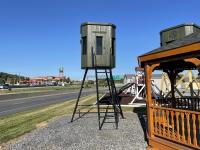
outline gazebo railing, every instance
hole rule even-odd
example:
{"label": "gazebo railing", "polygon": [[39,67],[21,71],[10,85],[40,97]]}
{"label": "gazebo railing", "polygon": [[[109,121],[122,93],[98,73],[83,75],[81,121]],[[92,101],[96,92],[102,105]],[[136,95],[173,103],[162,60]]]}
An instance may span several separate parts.
{"label": "gazebo railing", "polygon": [[149,108],[152,109],[153,114],[153,135],[154,135],[161,138],[167,139],[176,143],[184,144],[185,145],[196,149],[200,149],[200,112],[191,111],[187,110],[176,109],[159,107],[160,106],[153,106]]}
{"label": "gazebo railing", "polygon": [[181,98],[177,98],[173,99],[169,98],[165,99],[167,98],[159,99],[154,99],[154,104],[155,106],[159,106],[168,108],[172,108],[172,107],[174,101],[174,106],[176,107],[173,107],[174,108],[188,110],[196,111],[200,111],[200,98],[192,97],[185,97]]}

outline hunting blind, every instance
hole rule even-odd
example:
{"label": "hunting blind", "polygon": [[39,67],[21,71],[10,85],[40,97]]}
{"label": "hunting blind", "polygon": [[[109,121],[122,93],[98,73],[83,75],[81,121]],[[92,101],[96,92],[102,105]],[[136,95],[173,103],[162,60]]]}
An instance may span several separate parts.
{"label": "hunting blind", "polygon": [[81,54],[82,52],[81,59],[81,67],[82,69],[89,68],[95,68],[93,67],[102,68],[114,68],[115,66],[115,31],[116,27],[114,24],[108,23],[95,23],[88,22],[81,24]]}
{"label": "hunting blind", "polygon": [[[91,105],[86,105],[92,108],[97,105],[98,122],[99,126],[99,130],[101,130],[104,123],[115,123],[117,130],[119,119],[119,113],[121,114],[122,118],[124,118],[119,99],[118,93],[115,86],[112,73],[112,68],[115,68],[115,58],[116,54],[115,45],[115,33],[116,25],[109,23],[97,23],[88,22],[81,24],[81,68],[86,70],[85,71],[80,90],[76,103],[72,116],[71,121],[73,123],[75,115],[78,111],[79,117],[76,119],[80,118],[90,111],[80,113],[81,108],[86,106],[84,105],[80,105],[79,103],[82,91],[87,74],[88,70],[95,70],[95,74],[96,82],[95,81],[96,88],[97,100],[95,104]],[[104,97],[100,99],[99,90],[99,78],[98,74],[105,74],[105,80],[107,81],[107,85],[109,92],[104,95],[108,95],[108,97],[104,99]],[[105,121],[108,119],[115,119],[112,121]]]}

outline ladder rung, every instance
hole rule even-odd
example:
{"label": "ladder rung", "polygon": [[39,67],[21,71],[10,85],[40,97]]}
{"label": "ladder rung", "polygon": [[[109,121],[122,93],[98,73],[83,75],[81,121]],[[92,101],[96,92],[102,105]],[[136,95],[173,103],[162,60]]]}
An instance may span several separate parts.
{"label": "ladder rung", "polygon": [[93,105],[77,105],[80,106],[95,106]]}
{"label": "ladder rung", "polygon": [[76,114],[82,114],[91,113],[95,113],[93,112],[76,112]]}
{"label": "ladder rung", "polygon": [[104,108],[100,107],[100,109],[106,109],[110,110],[114,108],[111,106],[113,108],[108,108],[104,107],[106,108],[102,107]]}
{"label": "ladder rung", "polygon": [[99,112],[102,113],[110,113],[108,114],[113,113],[115,112],[113,112]]}
{"label": "ladder rung", "polygon": [[111,103],[110,107],[104,107],[106,106],[102,107],[101,106],[100,104],[100,108],[102,108],[107,109],[105,108],[113,109],[113,106],[117,108],[118,107],[120,107],[116,105],[118,104],[114,104],[112,105]]}
{"label": "ladder rung", "polygon": [[99,73],[107,73],[105,72],[96,72]]}
{"label": "ladder rung", "polygon": [[115,119],[115,116],[111,117],[106,117],[108,116],[104,117],[106,116],[102,116],[99,118],[111,119]]}
{"label": "ladder rung", "polygon": [[106,119],[108,116],[108,118],[111,117],[116,117],[113,115],[106,115]]}
{"label": "ladder rung", "polygon": [[106,119],[111,120],[115,119],[115,117],[106,117]]}
{"label": "ladder rung", "polygon": [[103,122],[106,123],[115,123],[117,122],[106,121],[108,122]]}

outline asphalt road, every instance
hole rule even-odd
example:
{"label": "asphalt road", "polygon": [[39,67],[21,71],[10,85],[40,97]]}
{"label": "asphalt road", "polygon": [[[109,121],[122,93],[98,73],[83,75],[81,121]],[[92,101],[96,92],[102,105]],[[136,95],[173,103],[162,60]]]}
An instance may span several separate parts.
{"label": "asphalt road", "polygon": [[[58,103],[77,98],[79,91],[80,90],[72,91],[66,91],[62,90],[64,91],[55,91],[47,92],[23,94],[14,94],[4,95],[0,95],[0,116],[3,116],[15,113],[24,111],[29,110],[33,108],[36,108],[49,105]],[[82,94],[82,96],[85,96],[95,93],[95,89],[83,89]]]}

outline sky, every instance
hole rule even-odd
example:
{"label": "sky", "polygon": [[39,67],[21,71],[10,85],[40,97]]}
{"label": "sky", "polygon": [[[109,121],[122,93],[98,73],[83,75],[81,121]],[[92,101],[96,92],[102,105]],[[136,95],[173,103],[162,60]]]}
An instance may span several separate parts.
{"label": "sky", "polygon": [[59,67],[64,67],[65,75],[73,79],[81,79],[83,76],[83,69],[81,71],[80,24],[87,21],[94,22],[108,22],[113,23],[117,26],[116,33],[116,68],[113,70],[115,75],[131,74],[134,73],[134,69],[138,64],[136,57],[160,46],[160,39],[159,34],[160,30],[183,23],[195,23],[200,25],[200,14],[199,10],[200,2],[199,0],[116,0],[0,0],[0,72],[5,72],[23,75],[32,77],[50,75],[58,75]]}

